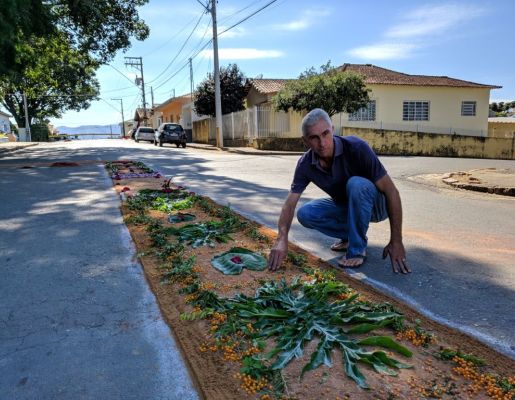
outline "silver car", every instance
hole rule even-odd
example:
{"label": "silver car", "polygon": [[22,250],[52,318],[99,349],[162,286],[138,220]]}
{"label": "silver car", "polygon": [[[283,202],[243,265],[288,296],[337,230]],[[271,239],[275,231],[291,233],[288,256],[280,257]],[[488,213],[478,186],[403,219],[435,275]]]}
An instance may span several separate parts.
{"label": "silver car", "polygon": [[141,140],[150,141],[148,142],[154,143],[155,139],[155,132],[153,128],[149,127],[139,127],[136,131],[134,138],[135,142],[139,142]]}

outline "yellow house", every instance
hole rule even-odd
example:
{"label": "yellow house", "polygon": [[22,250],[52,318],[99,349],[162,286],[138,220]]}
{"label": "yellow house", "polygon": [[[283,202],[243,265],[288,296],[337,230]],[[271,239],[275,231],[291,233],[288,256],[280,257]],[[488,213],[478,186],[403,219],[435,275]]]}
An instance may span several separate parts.
{"label": "yellow house", "polygon": [[515,137],[515,117],[495,117],[491,118],[488,118],[488,137],[501,138],[509,138],[511,139]]}
{"label": "yellow house", "polygon": [[367,86],[371,91],[370,95],[371,101],[367,107],[351,115],[346,114],[344,118],[360,127],[369,127],[392,130],[413,130],[421,132],[466,135],[471,136],[487,136],[490,90],[501,87],[495,85],[483,84],[442,76],[412,75],[398,72],[375,66],[371,64],[345,64],[338,69],[345,71],[349,71],[357,73],[363,76]]}
{"label": "yellow house", "polygon": [[156,128],[162,123],[166,122],[181,123],[182,113],[183,106],[191,102],[191,94],[171,98],[160,104],[154,107],[154,113],[157,124],[158,125],[153,127]]}
{"label": "yellow house", "polygon": [[[472,136],[487,136],[490,90],[501,86],[476,83],[443,76],[411,75],[368,64],[345,64],[338,68],[343,71],[350,71],[362,75],[370,94],[371,100],[367,106],[352,114],[341,113],[332,118],[338,132],[347,127],[463,135]],[[270,110],[270,125],[285,124],[271,109],[271,99],[280,90],[287,80],[281,79],[254,79],[249,82],[247,101],[247,107],[257,106],[258,109]],[[284,131],[283,137],[288,137],[291,130],[298,136],[298,115],[289,117],[289,124]]]}

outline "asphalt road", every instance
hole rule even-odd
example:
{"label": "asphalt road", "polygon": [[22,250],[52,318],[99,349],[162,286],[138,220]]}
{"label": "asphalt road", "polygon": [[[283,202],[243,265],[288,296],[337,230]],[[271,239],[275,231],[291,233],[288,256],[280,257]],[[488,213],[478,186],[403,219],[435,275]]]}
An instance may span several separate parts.
{"label": "asphalt road", "polygon": [[[503,168],[514,168],[514,161],[415,157],[380,157],[400,191],[404,209],[404,240],[413,273],[407,276],[393,274],[387,260],[381,260],[382,249],[389,239],[389,222],[373,224],[369,232],[368,260],[357,276],[382,290],[415,306],[426,315],[470,334],[515,359],[515,231],[514,226],[515,198],[455,190],[449,187],[438,185],[435,177],[446,172],[490,167]],[[230,203],[234,209],[270,227],[275,227],[282,203],[287,194],[298,156],[245,155],[188,148],[180,149],[173,147],[158,148],[146,143],[103,140],[99,141],[56,143],[15,152],[0,158],[0,164],[27,161],[117,159],[138,159],[174,178],[176,182],[182,184],[223,204]],[[338,255],[329,250],[332,239],[304,228],[294,221],[290,236],[291,240],[324,259],[336,261]],[[302,197],[303,201],[324,195],[316,187],[309,187]]]}
{"label": "asphalt road", "polygon": [[[170,400],[199,398],[168,327],[162,318],[154,296],[150,290],[135,255],[135,250],[119,211],[119,201],[102,166],[93,164],[76,168],[38,168],[22,169],[5,166],[5,153],[0,165],[0,399],[92,399],[153,399]],[[17,161],[17,157],[33,154],[28,150],[7,156],[12,161]],[[64,155],[69,149],[61,149]]]}

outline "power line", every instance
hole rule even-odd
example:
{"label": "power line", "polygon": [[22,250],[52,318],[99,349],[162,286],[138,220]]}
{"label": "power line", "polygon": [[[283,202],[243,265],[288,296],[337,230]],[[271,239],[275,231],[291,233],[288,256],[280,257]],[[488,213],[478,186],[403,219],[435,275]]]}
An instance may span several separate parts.
{"label": "power line", "polygon": [[226,29],[219,33],[218,32],[218,36],[219,36],[224,33],[246,21],[255,15],[268,7],[277,1],[279,0],[272,0],[257,10]]}
{"label": "power line", "polygon": [[[201,46],[198,50],[188,57],[188,58],[184,64],[164,81],[160,84],[154,88],[155,91],[167,83],[181,72],[185,68],[189,65],[189,58],[195,58],[199,54],[209,45],[212,43],[213,39],[209,39],[203,46]],[[218,36],[234,28],[254,16],[268,7],[279,0],[271,0],[263,6],[258,9],[240,20],[234,24],[224,30],[218,34]],[[203,13],[201,17],[205,14]],[[201,4],[199,0],[197,0]]]}
{"label": "power line", "polygon": [[203,12],[192,30],[175,56],[170,62],[164,70],[155,78],[148,82],[148,84],[152,83],[156,81],[166,72],[181,53],[184,48],[195,31],[199,24],[202,19],[206,13],[204,12]]}
{"label": "power line", "polygon": [[143,54],[143,58],[153,53],[167,45],[169,43],[184,31],[185,31],[187,27],[191,26],[191,23],[195,20],[195,16],[187,22],[181,29],[172,35],[171,35],[170,39],[167,40],[162,44],[145,54]]}
{"label": "power line", "polygon": [[133,81],[124,74],[111,64],[108,65],[111,67],[121,75],[135,86],[137,86]]}

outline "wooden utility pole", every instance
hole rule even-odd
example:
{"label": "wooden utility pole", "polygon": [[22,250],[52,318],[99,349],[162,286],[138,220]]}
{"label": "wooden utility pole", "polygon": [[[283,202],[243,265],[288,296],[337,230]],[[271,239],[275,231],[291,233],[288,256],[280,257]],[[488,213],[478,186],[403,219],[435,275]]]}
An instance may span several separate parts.
{"label": "wooden utility pole", "polygon": [[125,133],[124,114],[123,103],[123,99],[121,98],[113,98],[110,100],[115,100],[120,101],[121,108],[122,122],[122,137],[125,137]]}
{"label": "wooden utility pole", "polygon": [[143,66],[142,57],[124,57],[126,61],[125,62],[126,67],[127,65],[135,67],[139,69],[140,70],[141,78],[136,78],[136,83],[139,87],[139,83],[141,82],[142,92],[142,97],[145,123],[146,123],[147,115],[147,110],[145,92],[144,75],[143,70]]}

